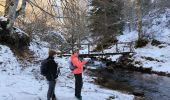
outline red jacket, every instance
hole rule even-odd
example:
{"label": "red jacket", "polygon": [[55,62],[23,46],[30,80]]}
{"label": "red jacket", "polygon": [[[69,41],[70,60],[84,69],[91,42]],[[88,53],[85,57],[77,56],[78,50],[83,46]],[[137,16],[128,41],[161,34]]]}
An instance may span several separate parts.
{"label": "red jacket", "polygon": [[80,61],[78,58],[78,54],[76,53],[75,53],[71,55],[71,60],[74,66],[78,67],[77,68],[73,70],[74,75],[75,74],[79,74],[83,72],[83,66],[88,62],[84,61]]}

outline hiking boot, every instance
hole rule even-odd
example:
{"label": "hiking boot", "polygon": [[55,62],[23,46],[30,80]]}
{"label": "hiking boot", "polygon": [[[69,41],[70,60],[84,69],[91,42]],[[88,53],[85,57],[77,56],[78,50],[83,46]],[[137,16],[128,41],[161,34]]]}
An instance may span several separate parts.
{"label": "hiking boot", "polygon": [[56,97],[54,98],[51,99],[53,100],[57,100]]}
{"label": "hiking boot", "polygon": [[82,96],[77,96],[75,97],[79,100],[82,100]]}

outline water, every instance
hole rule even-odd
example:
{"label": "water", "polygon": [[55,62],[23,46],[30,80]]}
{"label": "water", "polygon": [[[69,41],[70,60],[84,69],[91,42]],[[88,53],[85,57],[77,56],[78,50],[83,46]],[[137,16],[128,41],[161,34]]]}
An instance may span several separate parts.
{"label": "water", "polygon": [[[103,77],[103,78],[107,82],[99,84],[102,85],[111,89],[123,91],[125,91],[130,93],[134,93],[134,91],[139,91],[144,93],[144,96],[145,100],[170,100],[170,77],[163,76],[159,76],[154,74],[145,74],[138,72],[129,71],[121,69],[114,69],[114,71],[112,72],[108,72],[107,70],[101,69],[96,75],[99,77]],[[97,72],[97,68],[96,70],[92,70],[96,72]]]}

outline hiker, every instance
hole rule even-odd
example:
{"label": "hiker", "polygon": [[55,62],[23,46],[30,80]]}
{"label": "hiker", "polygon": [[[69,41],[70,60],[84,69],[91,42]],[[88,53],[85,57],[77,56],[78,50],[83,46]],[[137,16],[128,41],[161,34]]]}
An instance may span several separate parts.
{"label": "hiker", "polygon": [[59,72],[58,73],[59,68],[58,70],[58,64],[54,61],[54,57],[57,53],[57,52],[53,50],[49,50],[48,54],[48,58],[43,61],[42,66],[43,68],[44,66],[44,70],[42,67],[41,72],[41,73],[45,76],[48,82],[49,86],[47,94],[47,100],[52,100],[50,99],[55,100],[56,100],[55,91],[56,80],[58,76]]}
{"label": "hiker", "polygon": [[80,61],[78,58],[78,52],[79,54],[78,50],[77,50],[73,51],[73,52],[71,56],[71,61],[73,65],[74,67],[75,65],[75,69],[73,71],[75,78],[75,96],[78,100],[82,100],[81,91],[83,85],[82,74],[83,70],[83,66],[88,62],[84,61]]}

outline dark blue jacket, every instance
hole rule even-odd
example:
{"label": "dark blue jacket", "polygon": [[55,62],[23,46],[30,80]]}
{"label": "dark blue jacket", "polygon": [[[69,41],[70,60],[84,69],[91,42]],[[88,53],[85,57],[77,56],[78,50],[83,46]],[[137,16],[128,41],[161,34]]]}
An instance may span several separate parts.
{"label": "dark blue jacket", "polygon": [[57,69],[58,65],[54,60],[54,57],[48,57],[47,60],[48,60],[47,65],[47,70],[46,79],[49,81],[53,81],[58,77],[57,73]]}

